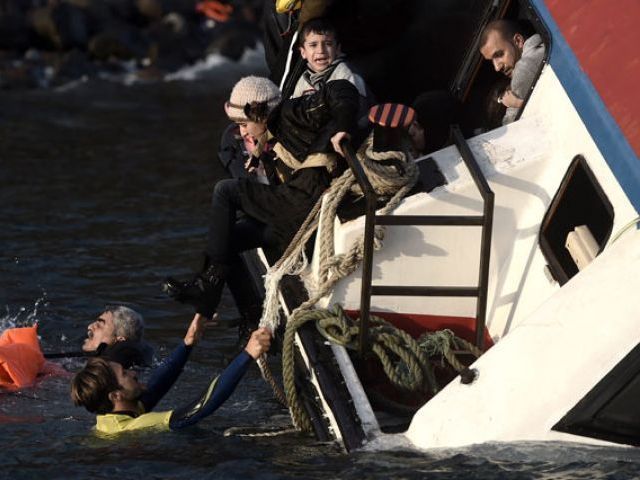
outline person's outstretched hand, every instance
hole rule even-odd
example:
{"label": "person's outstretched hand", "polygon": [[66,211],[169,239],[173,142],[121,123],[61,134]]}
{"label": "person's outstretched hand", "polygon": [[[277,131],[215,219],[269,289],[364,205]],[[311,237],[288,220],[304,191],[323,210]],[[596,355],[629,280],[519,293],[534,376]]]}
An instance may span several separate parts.
{"label": "person's outstretched hand", "polygon": [[205,328],[211,321],[204,316],[196,313],[185,335],[184,340],[185,345],[192,346],[196,344],[200,340],[204,333]]}
{"label": "person's outstretched hand", "polygon": [[252,332],[251,336],[245,348],[245,350],[249,355],[255,359],[258,359],[261,355],[265,353],[269,350],[271,341],[271,332],[266,327],[262,327]]}

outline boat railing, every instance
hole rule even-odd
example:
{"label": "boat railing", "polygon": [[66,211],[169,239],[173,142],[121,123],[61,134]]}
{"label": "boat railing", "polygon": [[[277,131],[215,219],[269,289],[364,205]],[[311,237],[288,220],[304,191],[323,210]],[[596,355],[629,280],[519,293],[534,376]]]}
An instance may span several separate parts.
{"label": "boat railing", "polygon": [[[350,143],[345,140],[341,144],[347,162],[364,194],[365,202],[365,220],[360,307],[359,353],[362,358],[369,352],[369,320],[371,299],[371,295],[392,296],[477,297],[476,308],[475,345],[480,349],[484,348],[487,297],[491,239],[494,209],[494,195],[459,127],[455,124],[452,128],[453,139],[471,176],[483,199],[483,212],[481,216],[465,215],[376,215],[377,196],[362,167]],[[374,231],[376,225],[399,226],[478,226],[482,228],[481,239],[478,284],[474,287],[446,286],[406,286],[372,285],[372,278]]]}

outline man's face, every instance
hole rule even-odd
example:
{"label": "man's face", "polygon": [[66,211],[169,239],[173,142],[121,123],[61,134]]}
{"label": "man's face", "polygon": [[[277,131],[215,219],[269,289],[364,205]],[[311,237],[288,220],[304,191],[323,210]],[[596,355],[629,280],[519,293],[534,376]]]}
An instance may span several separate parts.
{"label": "man's face", "polygon": [[88,325],[87,330],[87,337],[84,342],[82,348],[83,351],[95,351],[101,343],[105,343],[109,345],[116,343],[117,339],[115,332],[115,327],[113,319],[113,314],[110,312],[104,312],[93,322]]}
{"label": "man's face", "polygon": [[121,388],[120,391],[122,400],[136,402],[144,390],[144,386],[138,381],[137,374],[134,370],[128,369],[124,369],[120,363],[114,362],[109,362],[110,365],[116,377]]}
{"label": "man's face", "polygon": [[521,34],[516,34],[513,39],[505,39],[499,31],[493,30],[488,35],[486,43],[480,48],[480,52],[486,60],[492,61],[494,68],[497,72],[501,72],[508,77],[512,76],[513,70],[516,63],[520,59],[524,43],[524,39]]}
{"label": "man's face", "polygon": [[339,47],[332,34],[327,35],[319,33],[311,32],[306,37],[302,47],[300,47],[300,53],[303,59],[307,61],[310,68],[315,72],[322,72],[334,61],[339,52]]}

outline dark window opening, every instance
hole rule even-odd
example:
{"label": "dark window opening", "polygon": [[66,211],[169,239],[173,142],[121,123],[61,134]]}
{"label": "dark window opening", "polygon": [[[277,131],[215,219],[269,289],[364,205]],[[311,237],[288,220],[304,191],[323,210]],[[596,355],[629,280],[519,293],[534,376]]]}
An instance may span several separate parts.
{"label": "dark window opening", "polygon": [[542,222],[539,241],[543,253],[548,263],[551,272],[555,279],[562,285],[575,275],[579,269],[566,246],[567,236],[577,227],[585,224],[597,244],[598,250],[597,254],[601,252],[611,233],[613,224],[614,214],[612,206],[584,158],[579,154],[573,160]]}
{"label": "dark window opening", "polygon": [[340,38],[342,49],[354,70],[363,76],[378,103],[389,102],[411,104],[418,94],[429,90],[449,88],[487,12],[493,4],[493,0],[403,0],[392,2],[385,0],[342,0],[338,2],[330,2],[325,14],[336,25]]}
{"label": "dark window opening", "polygon": [[[527,38],[536,33],[541,35],[545,44],[547,58],[550,45],[550,38],[544,26],[529,3],[524,0],[503,0],[494,7],[477,33],[475,40],[464,61],[453,84],[452,91],[462,101],[463,109],[460,122],[461,128],[466,137],[472,136],[482,132],[492,130],[501,126],[506,107],[497,102],[497,97],[510,83],[510,79],[499,72],[495,71],[491,62],[484,59],[479,52],[479,38],[484,26],[491,21],[500,18],[515,20],[519,23]],[[520,116],[529,98],[532,89],[524,100],[524,104],[516,118]]]}
{"label": "dark window opening", "polygon": [[637,407],[638,398],[640,398],[640,345],[638,345],[615,367],[572,409],[554,426],[553,430],[620,443],[640,446],[640,411]]}

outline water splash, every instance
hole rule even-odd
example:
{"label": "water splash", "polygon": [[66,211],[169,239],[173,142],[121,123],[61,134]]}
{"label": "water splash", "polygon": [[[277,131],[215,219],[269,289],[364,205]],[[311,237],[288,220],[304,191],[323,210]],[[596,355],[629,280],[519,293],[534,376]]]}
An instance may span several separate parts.
{"label": "water splash", "polygon": [[5,306],[5,313],[0,318],[0,332],[10,328],[34,326],[38,321],[39,311],[44,307],[48,306],[48,302],[46,298],[46,293],[43,293],[43,296],[37,299],[31,307],[21,306],[15,313],[9,306]]}

